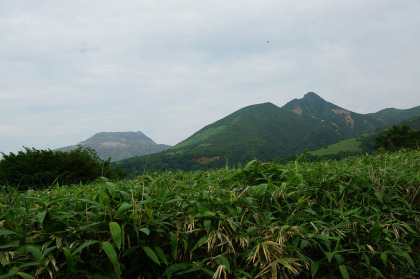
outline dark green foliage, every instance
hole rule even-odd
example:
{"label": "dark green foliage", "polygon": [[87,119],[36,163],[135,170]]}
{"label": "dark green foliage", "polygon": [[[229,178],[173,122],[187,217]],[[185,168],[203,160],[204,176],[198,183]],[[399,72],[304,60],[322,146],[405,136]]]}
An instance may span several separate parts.
{"label": "dark green foliage", "polygon": [[375,148],[380,149],[382,148],[386,150],[394,150],[404,148],[419,148],[420,142],[420,130],[416,131],[412,131],[408,125],[394,125],[385,131],[385,133],[375,138],[375,142],[374,144]]}
{"label": "dark green foliage", "polygon": [[349,158],[338,162],[332,160],[314,163],[300,163],[304,158],[285,165],[270,163],[266,164],[253,160],[238,169],[223,168],[210,171],[184,172],[156,172],[116,183],[103,179],[87,185],[54,187],[46,190],[19,192],[12,188],[0,190],[0,278],[14,278],[13,274],[25,278],[231,278],[420,278],[420,222],[419,178],[420,156],[418,149],[413,151]]}
{"label": "dark green foliage", "polygon": [[56,183],[63,184],[73,184],[86,183],[94,180],[101,176],[105,176],[114,179],[122,178],[124,174],[121,169],[112,169],[109,160],[103,160],[99,158],[94,150],[89,148],[80,147],[69,152],[64,152],[48,150],[41,150],[27,148],[23,151],[18,152],[17,154],[11,153],[7,155],[3,153],[3,158],[0,162],[0,185],[5,185],[17,187],[20,189],[33,188],[43,188],[48,187]]}

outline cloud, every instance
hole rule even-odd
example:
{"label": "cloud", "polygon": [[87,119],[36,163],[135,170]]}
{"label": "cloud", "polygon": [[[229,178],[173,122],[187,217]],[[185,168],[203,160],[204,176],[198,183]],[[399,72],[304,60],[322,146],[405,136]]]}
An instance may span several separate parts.
{"label": "cloud", "polygon": [[8,151],[18,150],[22,143],[45,147],[51,146],[58,147],[83,140],[97,132],[108,131],[141,130],[158,143],[175,144],[203,127],[247,105],[270,101],[280,106],[294,98],[299,98],[309,91],[314,91],[327,100],[345,108],[362,113],[374,112],[386,107],[408,108],[418,104],[417,92],[420,61],[418,27],[420,23],[420,4],[417,0],[397,1],[331,1],[273,1],[238,0],[226,1],[137,1],[131,0],[113,1],[101,0],[81,1],[0,1],[0,33],[2,40],[0,47],[0,128],[3,135],[13,127],[17,128],[2,143]]}

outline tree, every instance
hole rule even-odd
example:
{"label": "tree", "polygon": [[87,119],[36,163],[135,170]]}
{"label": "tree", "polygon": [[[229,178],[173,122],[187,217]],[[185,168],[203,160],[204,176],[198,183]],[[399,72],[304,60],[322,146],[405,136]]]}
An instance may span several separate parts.
{"label": "tree", "polygon": [[375,138],[374,147],[378,149],[394,150],[402,148],[418,148],[419,146],[420,134],[420,130],[416,131],[412,131],[409,126],[404,124],[405,125],[395,125],[386,130],[385,134],[379,136]]}
{"label": "tree", "polygon": [[0,162],[0,184],[17,187],[20,189],[35,188],[44,188],[56,183],[63,184],[70,184],[87,183],[96,179],[102,175],[111,179],[118,179],[124,177],[124,172],[119,168],[111,168],[110,159],[106,160],[101,160],[93,149],[80,146],[78,148],[69,152],[65,152],[48,150],[40,150],[24,147],[24,151],[19,151],[17,154],[11,153],[7,155],[2,152],[3,158]]}

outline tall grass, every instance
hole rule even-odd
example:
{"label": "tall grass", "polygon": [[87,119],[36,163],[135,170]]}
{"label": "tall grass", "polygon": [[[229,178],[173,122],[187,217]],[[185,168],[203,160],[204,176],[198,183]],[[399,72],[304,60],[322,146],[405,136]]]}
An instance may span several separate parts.
{"label": "tall grass", "polygon": [[137,178],[113,183],[104,178],[88,185],[65,186],[55,185],[46,190],[19,192],[3,185],[0,196],[0,278],[336,278],[419,278],[420,226],[419,216],[420,206],[420,151],[411,151],[314,163],[294,163],[283,165],[253,161],[238,169],[223,169],[195,172],[169,172],[146,174]]}

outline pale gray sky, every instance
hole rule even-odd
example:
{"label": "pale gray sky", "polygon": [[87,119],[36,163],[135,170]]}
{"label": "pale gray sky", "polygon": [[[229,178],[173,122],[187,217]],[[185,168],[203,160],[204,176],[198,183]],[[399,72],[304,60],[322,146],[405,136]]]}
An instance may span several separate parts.
{"label": "pale gray sky", "polygon": [[243,107],[268,101],[280,106],[295,98],[300,98],[310,90],[328,101],[355,112],[364,113],[375,112],[386,107],[409,108],[420,105],[420,0],[312,0],[308,1],[276,0],[211,0],[136,0],[78,0],[66,1],[0,0],[0,152],[16,152],[24,146],[42,149],[52,149],[74,144],[102,131],[141,131],[158,143],[175,145],[203,127]]}

